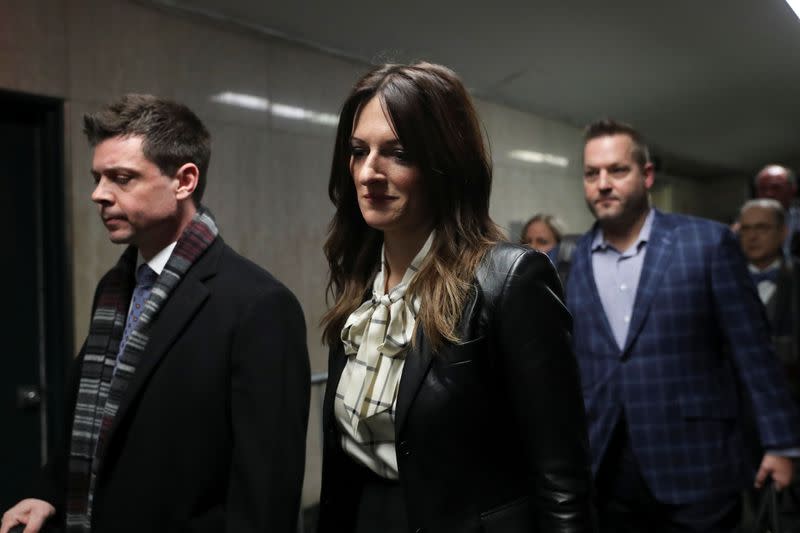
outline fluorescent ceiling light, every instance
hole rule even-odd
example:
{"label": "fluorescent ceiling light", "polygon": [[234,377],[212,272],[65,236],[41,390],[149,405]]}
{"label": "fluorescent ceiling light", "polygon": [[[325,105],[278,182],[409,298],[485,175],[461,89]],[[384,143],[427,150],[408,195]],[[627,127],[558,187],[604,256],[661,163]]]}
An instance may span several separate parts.
{"label": "fluorescent ceiling light", "polygon": [[287,105],[283,104],[274,104],[271,111],[273,115],[281,117],[290,119],[301,120],[305,118],[306,114],[306,110],[302,108]]}
{"label": "fluorescent ceiling light", "polygon": [[800,17],[800,0],[786,0],[788,5],[789,5],[798,17],[799,19]]}
{"label": "fluorescent ceiling light", "polygon": [[211,97],[211,100],[215,102],[254,110],[265,111],[269,108],[269,101],[264,98],[252,95],[232,92],[223,92]]}
{"label": "fluorescent ceiling light", "polygon": [[313,123],[331,126],[337,126],[339,117],[333,114],[314,111],[294,106],[276,103],[272,105],[271,112],[273,115],[284,118],[308,121]]}
{"label": "fluorescent ceiling light", "polygon": [[565,157],[547,153],[543,153],[535,151],[525,150],[513,150],[508,153],[509,158],[530,163],[542,164],[546,164],[563,168],[567,167],[570,161]]}
{"label": "fluorescent ceiling light", "polygon": [[218,103],[240,107],[252,110],[270,112],[273,116],[293,120],[300,120],[316,124],[328,126],[334,126],[338,125],[338,116],[334,114],[315,111],[280,103],[271,103],[265,98],[252,95],[232,92],[223,92],[211,97],[211,100]]}

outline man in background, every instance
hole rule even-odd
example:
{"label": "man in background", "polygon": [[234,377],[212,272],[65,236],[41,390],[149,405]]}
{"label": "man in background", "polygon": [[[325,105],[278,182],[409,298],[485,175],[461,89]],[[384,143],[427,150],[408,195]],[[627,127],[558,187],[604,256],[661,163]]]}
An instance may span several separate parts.
{"label": "man in background", "polygon": [[779,202],[785,211],[785,216],[787,232],[783,242],[783,251],[785,256],[800,255],[800,209],[795,200],[797,189],[797,178],[793,171],[786,167],[779,165],[772,164],[766,166],[755,175],[754,183],[757,197],[773,199]]}
{"label": "man in background", "polygon": [[[794,468],[790,457],[800,445],[800,416],[791,401],[783,374],[771,349],[767,323],[734,235],[722,224],[696,218],[662,213],[650,207],[649,190],[655,181],[654,168],[641,134],[629,125],[607,119],[586,127],[583,180],[586,203],[598,222],[577,244],[567,288],[567,303],[574,320],[573,342],[581,370],[597,486],[599,517],[604,532],[730,532],[738,525],[741,512],[740,491],[747,483],[762,486],[769,475],[780,489],[791,483]],[[757,473],[747,473],[738,400],[738,382],[751,401],[764,454]]]}
{"label": "man in background", "polygon": [[746,202],[742,207],[740,213],[740,240],[743,252],[748,261],[748,269],[764,306],[771,326],[773,344],[776,354],[786,370],[795,400],[800,402],[800,372],[798,372],[798,342],[800,335],[800,274],[791,258],[784,255],[782,247],[788,230],[785,220],[785,211],[778,201],[771,199],[756,199]]}

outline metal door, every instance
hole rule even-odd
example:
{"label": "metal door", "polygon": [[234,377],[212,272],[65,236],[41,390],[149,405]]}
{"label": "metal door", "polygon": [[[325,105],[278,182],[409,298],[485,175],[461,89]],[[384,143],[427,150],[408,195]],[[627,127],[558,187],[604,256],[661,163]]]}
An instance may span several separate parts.
{"label": "metal door", "polygon": [[2,512],[24,495],[55,441],[62,439],[61,408],[63,391],[63,371],[67,358],[71,315],[67,310],[67,273],[64,249],[63,184],[61,102],[12,93],[0,92],[0,248],[0,351],[3,355],[0,370],[0,506]]}

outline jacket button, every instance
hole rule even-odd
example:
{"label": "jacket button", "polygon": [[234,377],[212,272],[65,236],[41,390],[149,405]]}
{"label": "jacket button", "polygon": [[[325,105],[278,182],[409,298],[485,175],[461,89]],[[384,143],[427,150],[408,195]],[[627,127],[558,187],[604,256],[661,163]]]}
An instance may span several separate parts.
{"label": "jacket button", "polygon": [[420,527],[415,529],[415,533],[424,533],[425,529]]}
{"label": "jacket button", "polygon": [[398,450],[402,456],[410,456],[411,454],[407,441],[403,440],[398,445]]}

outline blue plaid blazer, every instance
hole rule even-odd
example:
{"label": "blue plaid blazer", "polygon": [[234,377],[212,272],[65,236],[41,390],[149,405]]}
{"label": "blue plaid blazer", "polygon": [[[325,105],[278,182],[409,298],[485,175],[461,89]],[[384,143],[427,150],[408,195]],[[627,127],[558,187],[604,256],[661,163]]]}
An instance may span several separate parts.
{"label": "blue plaid blazer", "polygon": [[725,226],[709,220],[656,212],[637,291],[625,348],[619,349],[604,313],[593,274],[590,250],[594,229],[579,240],[568,279],[567,302],[574,319],[573,343],[580,366],[595,473],[621,414],[625,413],[632,448],[654,497],[665,503],[690,503],[734,492],[752,481],[746,463],[739,418],[739,392],[751,399],[761,441],[766,449],[784,449],[800,445],[800,418],[789,395],[784,376],[772,351],[765,313],[748,273],[737,240]]}

